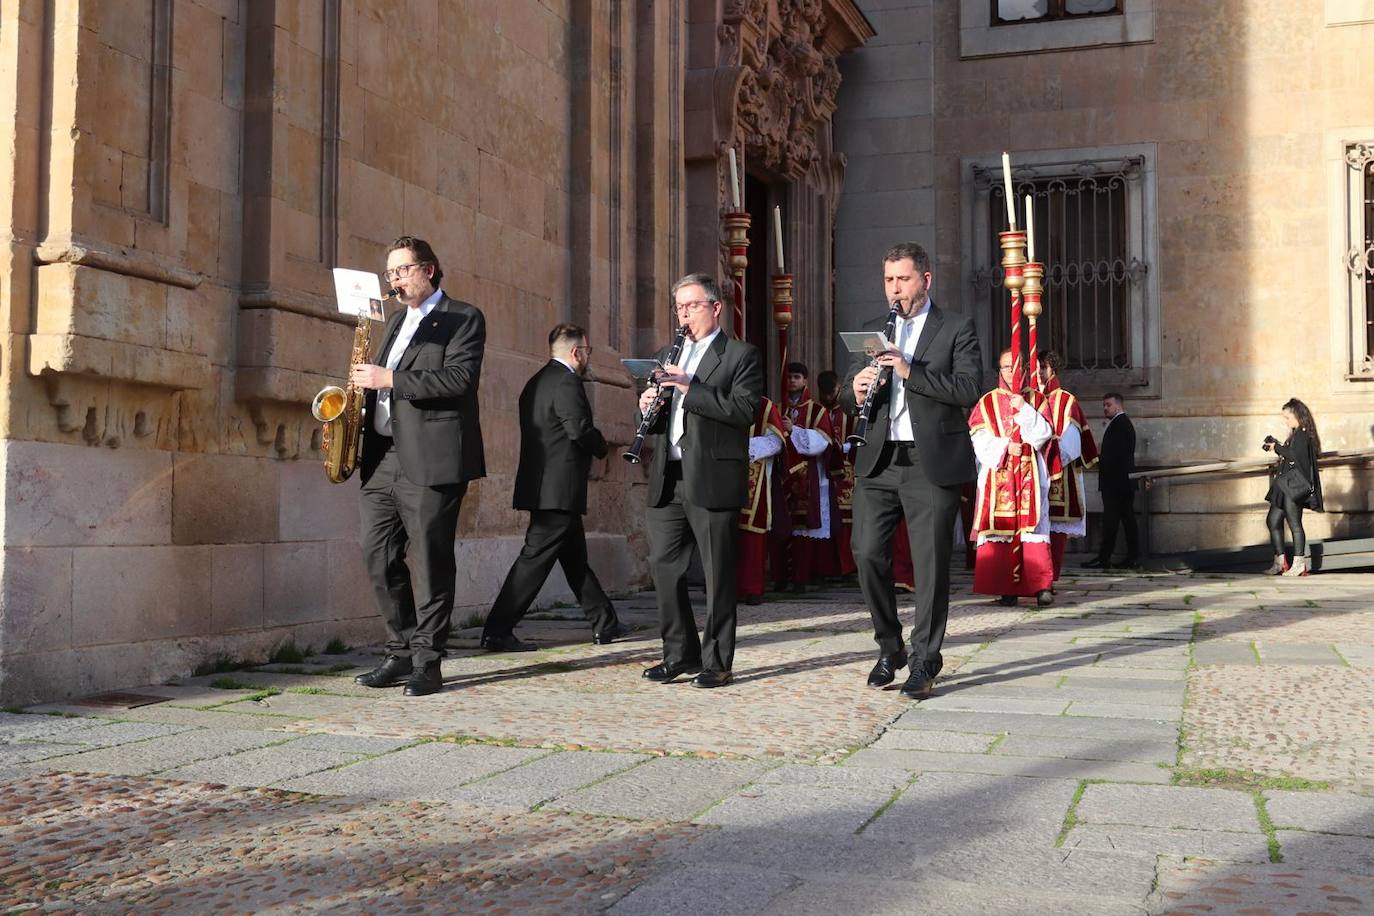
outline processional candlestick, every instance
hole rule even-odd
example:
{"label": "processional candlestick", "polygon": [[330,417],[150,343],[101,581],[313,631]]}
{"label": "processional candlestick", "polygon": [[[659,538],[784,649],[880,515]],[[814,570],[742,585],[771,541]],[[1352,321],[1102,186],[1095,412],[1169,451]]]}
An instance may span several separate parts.
{"label": "processional candlestick", "polygon": [[727,234],[730,267],[733,279],[733,315],[732,332],[734,337],[741,340],[745,339],[745,278],[748,265],[749,233],[751,222],[750,214],[746,212],[728,212],[722,215]]}

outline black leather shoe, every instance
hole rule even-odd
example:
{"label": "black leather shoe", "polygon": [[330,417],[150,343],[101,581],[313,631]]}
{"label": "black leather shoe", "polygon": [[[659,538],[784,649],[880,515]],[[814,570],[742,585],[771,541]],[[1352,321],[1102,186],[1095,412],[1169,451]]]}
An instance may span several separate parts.
{"label": "black leather shoe", "polygon": [[1100,557],[1096,557],[1086,561],[1081,564],[1081,568],[1100,569],[1105,569],[1110,568],[1110,562]]}
{"label": "black leather shoe", "polygon": [[613,643],[615,639],[625,637],[631,632],[624,624],[617,622],[599,633],[594,633],[592,639],[593,644],[598,645],[607,645]]}
{"label": "black leather shoe", "polygon": [[749,606],[756,606],[761,604],[763,600],[762,595],[751,595],[744,596],[743,603]]}
{"label": "black leather shoe", "polygon": [[1014,595],[1004,595],[998,598],[998,604],[1005,607],[1009,607],[1016,606],[1018,602],[1018,597]]}
{"label": "black leather shoe", "polygon": [[388,656],[381,664],[372,670],[354,678],[355,683],[372,688],[383,688],[397,686],[405,683],[414,670],[411,659],[393,656]]}
{"label": "black leather shoe", "polygon": [[436,693],[443,689],[443,684],[439,661],[434,661],[414,671],[406,682],[403,692],[403,696],[423,696]]}
{"label": "black leather shoe", "polygon": [[931,694],[935,678],[922,671],[913,672],[900,689],[900,694],[910,699],[919,700],[928,698]]}
{"label": "black leather shoe", "polygon": [[685,662],[670,664],[666,661],[642,671],[642,677],[654,681],[667,684],[684,674],[690,674],[694,675],[702,671],[700,662],[691,663]]}
{"label": "black leather shoe", "polygon": [[733,679],[732,671],[723,671],[705,670],[692,679],[691,684],[694,687],[708,689],[722,687],[729,685]]}
{"label": "black leather shoe", "polygon": [[1054,596],[1052,590],[1046,589],[1037,593],[1037,606],[1042,607],[1047,607],[1052,605],[1054,601]]}
{"label": "black leather shoe", "polygon": [[870,688],[882,688],[893,682],[896,671],[906,666],[908,662],[908,654],[904,651],[889,655],[882,655],[869,674],[867,684]]}
{"label": "black leather shoe", "polygon": [[511,634],[503,635],[484,635],[481,640],[480,647],[490,652],[527,652],[536,651],[539,647],[535,644],[523,641]]}
{"label": "black leather shoe", "polygon": [[1140,562],[1136,557],[1125,557],[1119,564],[1113,564],[1115,567],[1130,570],[1135,570],[1140,568]]}

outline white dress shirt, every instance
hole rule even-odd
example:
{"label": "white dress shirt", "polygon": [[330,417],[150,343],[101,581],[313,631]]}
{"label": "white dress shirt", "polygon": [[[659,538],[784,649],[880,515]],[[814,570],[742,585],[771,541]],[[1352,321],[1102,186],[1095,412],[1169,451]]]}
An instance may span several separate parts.
{"label": "white dress shirt", "polygon": [[[421,322],[433,309],[444,295],[441,289],[437,290],[417,307],[408,307],[395,338],[383,364],[387,369],[395,370]],[[377,394],[375,405],[374,429],[378,433],[387,437],[392,436],[390,402],[392,393],[390,389],[380,389]]]}
{"label": "white dress shirt", "polygon": [[[894,373],[889,384],[894,386],[892,405],[889,415],[888,441],[914,441],[914,430],[902,379]],[[929,312],[930,302],[927,298],[920,310],[909,317],[898,319],[895,330],[896,338],[894,342],[901,351],[908,362],[912,361],[915,349]]]}
{"label": "white dress shirt", "polygon": [[[685,392],[675,388],[673,396],[669,427],[669,460],[681,460],[682,454],[679,442],[684,432],[685,412],[683,406]],[[685,340],[683,353],[678,360],[684,374],[690,378],[694,378],[697,367],[717,335],[721,333],[718,327],[713,333],[698,341]]]}

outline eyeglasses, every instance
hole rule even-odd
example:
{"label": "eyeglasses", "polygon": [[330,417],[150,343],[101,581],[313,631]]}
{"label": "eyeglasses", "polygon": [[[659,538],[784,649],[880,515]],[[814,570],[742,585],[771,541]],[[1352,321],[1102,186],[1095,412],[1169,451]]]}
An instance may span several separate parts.
{"label": "eyeglasses", "polygon": [[675,303],[674,307],[676,311],[680,312],[685,311],[695,311],[712,306],[716,300],[704,299],[680,303]]}
{"label": "eyeglasses", "polygon": [[388,268],[383,272],[383,276],[389,280],[400,279],[409,276],[414,269],[421,266],[422,262],[413,262],[408,264],[400,265],[394,268]]}

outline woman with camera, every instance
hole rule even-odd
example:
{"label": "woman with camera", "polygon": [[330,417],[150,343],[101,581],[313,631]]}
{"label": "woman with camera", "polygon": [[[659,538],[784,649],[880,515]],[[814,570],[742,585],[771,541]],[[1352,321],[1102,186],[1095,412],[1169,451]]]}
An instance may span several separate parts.
{"label": "woman with camera", "polygon": [[[1265,451],[1273,450],[1279,458],[1266,498],[1271,506],[1266,517],[1275,557],[1266,574],[1271,575],[1307,576],[1310,571],[1310,559],[1302,518],[1304,508],[1323,511],[1323,503],[1317,461],[1320,450],[1320,439],[1311,412],[1303,402],[1297,399],[1290,399],[1282,406],[1282,416],[1290,431],[1283,443],[1271,436],[1266,437],[1262,446]],[[1285,558],[1282,528],[1286,519],[1293,539],[1293,560],[1291,568]]]}

